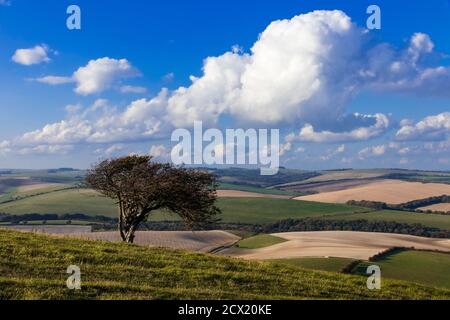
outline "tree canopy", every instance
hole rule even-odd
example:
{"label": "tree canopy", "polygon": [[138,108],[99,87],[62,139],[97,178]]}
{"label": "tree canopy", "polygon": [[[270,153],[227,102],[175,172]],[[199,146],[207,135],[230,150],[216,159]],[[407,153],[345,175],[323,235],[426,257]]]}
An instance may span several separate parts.
{"label": "tree canopy", "polygon": [[93,166],[86,176],[86,184],[104,195],[117,201],[119,212],[119,230],[122,240],[133,243],[135,232],[141,223],[146,221],[153,211],[165,209],[178,214],[189,227],[202,226],[217,221],[216,217],[221,211],[214,205],[217,198],[217,185],[215,176],[207,172],[191,169],[176,167],[170,164],[154,162],[151,156],[143,156],[133,155],[120,158],[105,160]]}

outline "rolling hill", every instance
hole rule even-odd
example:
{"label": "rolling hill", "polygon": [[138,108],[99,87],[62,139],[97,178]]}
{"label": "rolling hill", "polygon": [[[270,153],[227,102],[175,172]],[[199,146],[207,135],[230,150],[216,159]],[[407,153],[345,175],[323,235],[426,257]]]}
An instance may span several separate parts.
{"label": "rolling hill", "polygon": [[[257,262],[250,262],[223,257],[169,250],[148,248],[123,244],[85,241],[8,231],[0,231],[0,299],[250,299],[423,299],[450,299],[450,291],[428,287],[400,281],[384,280],[382,290],[367,290],[365,277],[307,270],[291,266]],[[67,268],[72,264],[80,267],[82,274],[81,285],[83,289],[74,291],[66,289]]]}

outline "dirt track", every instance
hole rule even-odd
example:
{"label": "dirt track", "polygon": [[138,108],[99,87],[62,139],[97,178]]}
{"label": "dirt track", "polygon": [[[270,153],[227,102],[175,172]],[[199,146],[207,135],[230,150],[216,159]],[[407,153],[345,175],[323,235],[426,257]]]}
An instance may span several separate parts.
{"label": "dirt track", "polygon": [[343,231],[332,231],[328,232],[297,232],[272,234],[289,241],[264,248],[256,249],[238,249],[234,248],[225,250],[220,253],[251,260],[283,259],[307,257],[337,257],[366,260],[370,257],[391,247],[402,247],[429,250],[436,250],[450,252],[450,240],[444,239],[439,239],[425,238],[406,235],[378,233],[371,233]]}
{"label": "dirt track", "polygon": [[[218,248],[231,245],[240,239],[239,237],[230,233],[223,231],[200,231],[196,232],[184,231],[144,231],[140,232],[136,232],[135,244],[147,246],[180,249],[199,252],[210,252]],[[84,233],[69,235],[71,237],[89,240],[97,240],[115,242],[120,242],[120,237],[118,232],[95,232],[91,233]]]}
{"label": "dirt track", "polygon": [[351,200],[358,200],[379,201],[391,204],[398,204],[414,200],[427,198],[433,196],[450,195],[450,185],[446,184],[430,183],[408,182],[397,180],[383,180],[344,190],[323,193],[295,198],[297,200],[312,201],[330,203],[345,203]]}

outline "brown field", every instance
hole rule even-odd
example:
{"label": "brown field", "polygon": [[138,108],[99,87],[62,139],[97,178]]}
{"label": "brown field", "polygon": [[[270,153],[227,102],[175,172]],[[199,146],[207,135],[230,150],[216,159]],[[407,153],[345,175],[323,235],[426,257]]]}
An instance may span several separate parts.
{"label": "brown field", "polygon": [[[179,249],[200,252],[210,252],[222,247],[230,246],[240,240],[240,237],[224,231],[200,231],[196,232],[184,231],[143,231],[141,232],[136,232],[135,244],[146,246]],[[120,237],[118,232],[94,232],[92,233],[69,234],[68,236],[89,240],[96,240],[114,242],[120,242]]]}
{"label": "brown field", "polygon": [[421,210],[431,210],[435,212],[450,212],[450,203],[442,203],[438,204],[432,205],[425,207],[418,208]]}
{"label": "brown field", "polygon": [[290,199],[291,197],[292,196],[282,195],[278,195],[266,194],[250,192],[245,191],[231,190],[217,190],[217,193],[218,197],[225,198],[231,198],[229,197],[236,198],[271,198],[286,199]]}
{"label": "brown field", "polygon": [[378,181],[383,181],[381,180],[375,180],[371,178],[365,179],[353,179],[349,180],[329,181],[318,182],[297,184],[295,185],[290,185],[282,188],[284,190],[298,192],[302,192],[319,193],[337,191],[349,189],[360,186],[366,185]]}
{"label": "brown field", "polygon": [[450,252],[450,240],[444,239],[436,239],[397,234],[371,233],[343,231],[329,231],[324,232],[303,232],[281,233],[273,234],[273,236],[279,237],[289,241],[258,249],[240,249],[232,248],[221,251],[222,254],[252,260],[285,259],[308,257],[334,257],[367,260],[374,255],[392,247],[400,247]]}
{"label": "brown field", "polygon": [[344,190],[323,193],[295,198],[297,200],[312,201],[330,203],[345,203],[351,200],[359,200],[378,201],[393,204],[398,204],[408,202],[413,200],[422,199],[434,196],[438,196],[446,194],[450,196],[450,185],[446,184],[432,183],[407,182],[398,180],[382,180]]}
{"label": "brown field", "polygon": [[92,231],[92,226],[63,225],[59,226],[53,225],[16,225],[14,226],[0,226],[0,228],[11,229],[21,231],[41,233],[54,234],[59,235],[57,234],[63,235],[72,234],[87,233]]}
{"label": "brown field", "polygon": [[66,185],[58,183],[38,183],[34,184],[25,185],[18,187],[18,192],[26,192],[35,191],[41,189],[54,188],[66,186]]}

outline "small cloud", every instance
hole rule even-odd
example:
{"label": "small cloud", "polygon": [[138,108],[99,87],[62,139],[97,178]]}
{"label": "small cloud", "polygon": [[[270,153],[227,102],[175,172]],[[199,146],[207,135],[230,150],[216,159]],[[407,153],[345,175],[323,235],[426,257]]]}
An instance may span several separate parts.
{"label": "small cloud", "polygon": [[380,146],[367,147],[361,150],[358,154],[360,160],[363,160],[367,158],[375,156],[376,157],[380,156],[385,154],[386,150],[386,146],[384,145],[378,145]]}
{"label": "small cloud", "polygon": [[144,87],[139,86],[123,85],[125,86],[120,87],[120,92],[123,93],[133,93],[140,94],[148,92],[146,91],[148,90]]}
{"label": "small cloud", "polygon": [[111,155],[123,150],[125,146],[122,144],[115,144],[107,148],[104,152],[107,155]]}
{"label": "small cloud", "polygon": [[49,49],[47,45],[43,44],[42,45],[38,45],[32,48],[24,49],[17,49],[15,53],[12,58],[13,61],[19,64],[27,66],[38,64],[45,62],[46,63],[50,62],[50,58],[48,57]]}
{"label": "small cloud", "polygon": [[[52,85],[58,85],[72,82],[76,83],[75,92],[81,95],[88,95],[105,91],[113,87],[119,82],[124,79],[136,77],[141,75],[139,71],[133,67],[129,61],[125,59],[121,59],[119,60],[106,57],[95,60],[91,60],[86,66],[81,67],[69,77],[53,76],[48,76],[36,79],[36,81]],[[135,90],[138,87],[124,86],[125,90]]]}
{"label": "small cloud", "polygon": [[41,83],[52,85],[58,85],[70,83],[74,82],[73,78],[69,77],[55,76],[45,76],[45,77],[30,79],[31,80]]}
{"label": "small cloud", "polygon": [[169,73],[163,76],[163,81],[166,82],[172,82],[174,80],[175,76],[176,75],[172,72]]}
{"label": "small cloud", "polygon": [[320,157],[320,158],[322,161],[326,161],[331,159],[337,155],[340,154],[344,153],[346,149],[345,145],[340,145],[337,149],[333,150],[327,154]]}
{"label": "small cloud", "polygon": [[78,104],[70,104],[65,107],[66,112],[70,115],[76,114],[78,112],[82,109],[82,106]]}
{"label": "small cloud", "polygon": [[383,134],[388,130],[390,122],[388,116],[382,114],[368,115],[354,114],[355,118],[370,119],[374,121],[374,123],[368,126],[358,127],[350,131],[336,132],[326,130],[324,131],[316,131],[314,127],[310,124],[307,124],[303,126],[298,135],[291,133],[286,138],[287,141],[318,142],[320,143],[327,142],[339,142],[362,141],[371,139],[379,136]]}
{"label": "small cloud", "polygon": [[149,152],[149,155],[154,157],[157,158],[167,158],[169,154],[169,152],[167,148],[163,145],[152,145]]}
{"label": "small cloud", "polygon": [[74,149],[72,145],[38,145],[33,147],[28,147],[20,149],[18,152],[21,155],[44,154],[66,154]]}

